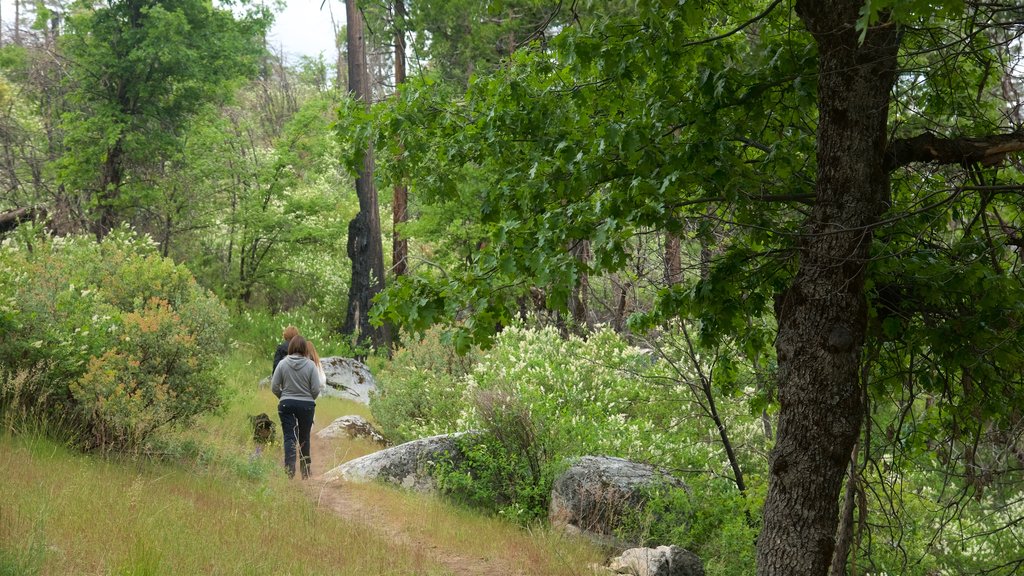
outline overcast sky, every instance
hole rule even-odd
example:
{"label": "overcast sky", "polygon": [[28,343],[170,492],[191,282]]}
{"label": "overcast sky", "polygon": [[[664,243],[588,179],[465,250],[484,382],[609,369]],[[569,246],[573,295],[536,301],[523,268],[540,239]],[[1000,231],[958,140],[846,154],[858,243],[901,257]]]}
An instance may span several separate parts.
{"label": "overcast sky", "polygon": [[270,38],[271,45],[277,48],[283,47],[290,61],[301,55],[315,56],[323,51],[329,62],[335,49],[330,9],[339,27],[345,24],[344,3],[337,1],[325,3],[321,11],[322,0],[286,0],[286,7],[283,12],[277,14]]}
{"label": "overcast sky", "polygon": [[[299,55],[314,56],[322,52],[331,60],[330,55],[334,53],[334,41],[329,8],[333,10],[335,20],[339,26],[345,25],[344,2],[340,0],[330,0],[321,7],[322,0],[285,0],[285,9],[277,15],[271,32],[270,41],[275,50],[283,47],[290,61],[295,61]],[[11,26],[14,20],[13,0],[0,0],[0,11],[5,29]],[[22,26],[27,29],[32,23],[26,22]]]}

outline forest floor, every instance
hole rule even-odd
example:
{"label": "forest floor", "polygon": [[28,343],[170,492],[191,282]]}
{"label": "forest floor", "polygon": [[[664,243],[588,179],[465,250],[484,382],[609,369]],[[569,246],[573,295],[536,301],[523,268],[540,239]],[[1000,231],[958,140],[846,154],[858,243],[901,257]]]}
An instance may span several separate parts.
{"label": "forest floor", "polygon": [[[546,574],[546,570],[522,557],[531,555],[511,544],[501,553],[487,553],[487,547],[468,546],[456,538],[446,538],[443,530],[434,529],[429,514],[419,514],[406,508],[396,513],[394,502],[382,500],[379,492],[362,486],[338,481],[328,482],[323,479],[323,474],[336,465],[337,455],[333,441],[317,438],[314,431],[312,447],[313,474],[305,489],[321,508],[330,510],[352,524],[362,526],[407,548],[425,560],[424,564],[438,564],[456,576],[527,576]],[[585,566],[580,566],[568,573],[587,574],[592,572]]]}

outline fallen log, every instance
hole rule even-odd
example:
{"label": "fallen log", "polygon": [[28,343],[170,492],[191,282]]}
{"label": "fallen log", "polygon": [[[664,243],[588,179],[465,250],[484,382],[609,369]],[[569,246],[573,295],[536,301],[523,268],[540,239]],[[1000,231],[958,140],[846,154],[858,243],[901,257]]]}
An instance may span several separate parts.
{"label": "fallen log", "polygon": [[46,213],[45,209],[34,207],[23,207],[0,213],[0,234],[4,234],[15,229],[19,225],[23,222],[28,221],[34,221],[38,219],[44,218]]}

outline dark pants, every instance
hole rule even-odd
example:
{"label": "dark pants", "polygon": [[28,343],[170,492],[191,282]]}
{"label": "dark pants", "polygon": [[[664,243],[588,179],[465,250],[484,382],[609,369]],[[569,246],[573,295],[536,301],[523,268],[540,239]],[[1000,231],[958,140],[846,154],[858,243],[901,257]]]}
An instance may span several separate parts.
{"label": "dark pants", "polygon": [[289,477],[294,477],[296,469],[296,440],[299,444],[301,473],[303,479],[308,478],[310,471],[310,435],[314,417],[315,403],[311,401],[291,400],[281,400],[278,409],[283,431],[284,449],[284,464]]}

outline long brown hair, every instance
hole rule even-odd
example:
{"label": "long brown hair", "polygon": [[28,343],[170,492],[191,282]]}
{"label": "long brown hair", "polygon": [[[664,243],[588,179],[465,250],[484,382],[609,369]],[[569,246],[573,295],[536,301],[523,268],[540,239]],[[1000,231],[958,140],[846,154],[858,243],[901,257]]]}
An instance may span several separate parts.
{"label": "long brown hair", "polygon": [[312,342],[307,340],[306,343],[306,349],[305,356],[311,360],[312,360],[315,365],[319,367],[321,366],[320,358],[318,353],[315,347]]}

